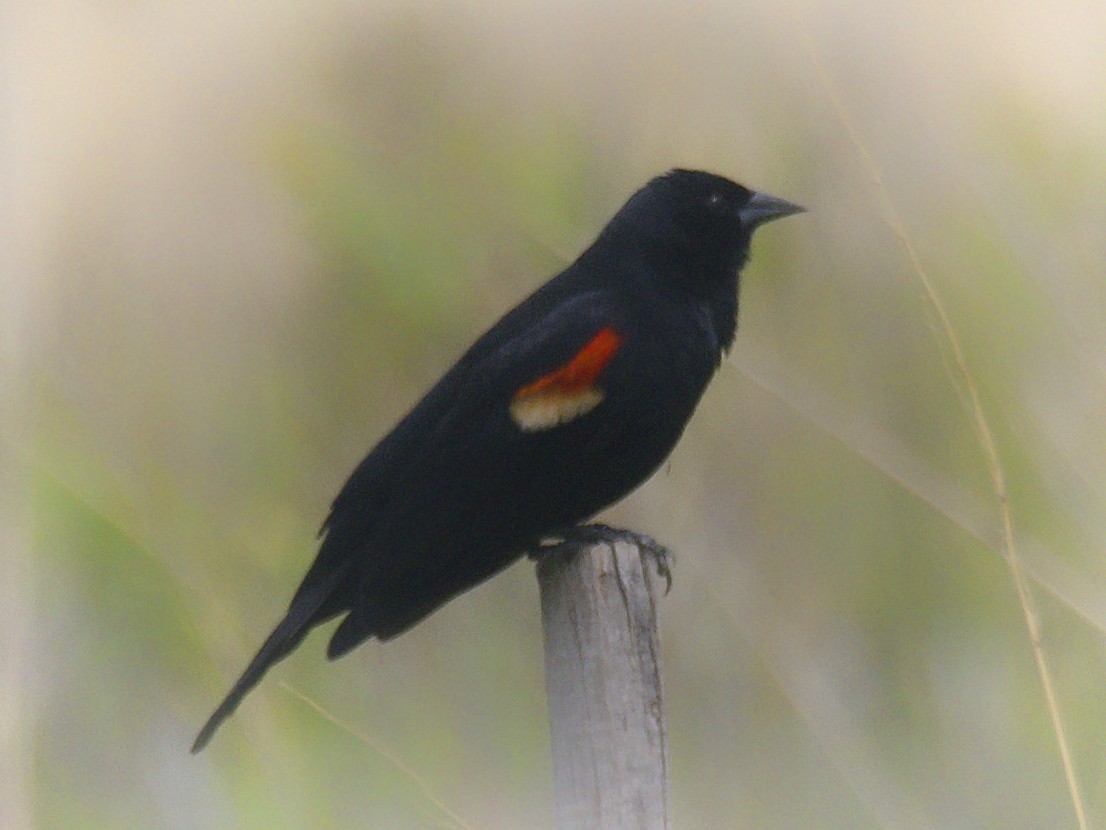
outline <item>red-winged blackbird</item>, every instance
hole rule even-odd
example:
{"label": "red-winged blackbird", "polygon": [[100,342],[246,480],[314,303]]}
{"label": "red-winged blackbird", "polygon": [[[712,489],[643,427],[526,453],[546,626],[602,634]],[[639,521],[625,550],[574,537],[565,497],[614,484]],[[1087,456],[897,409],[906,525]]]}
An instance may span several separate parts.
{"label": "red-winged blackbird", "polygon": [[192,752],[199,751],[271,665],[288,655],[314,626],[345,613],[330,642],[327,657],[340,657],[368,638],[391,639],[410,628],[456,595],[480,583],[539,545],[542,538],[581,522],[629,493],[658,468],[675,444],[736,333],[739,271],[747,260],[752,233],[760,224],[801,211],[800,207],[703,171],[675,170],[649,182],[631,198],[576,261],[499,320],[359,464],[333,503],[317,557],[297,590],[284,617],[196,739]]}

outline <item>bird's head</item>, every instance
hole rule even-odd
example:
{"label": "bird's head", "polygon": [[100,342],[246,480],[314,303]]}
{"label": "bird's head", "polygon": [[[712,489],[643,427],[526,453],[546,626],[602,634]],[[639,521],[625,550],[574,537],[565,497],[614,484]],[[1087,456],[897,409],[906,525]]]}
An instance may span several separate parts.
{"label": "bird's head", "polygon": [[805,210],[782,199],[748,189],[724,177],[701,171],[676,169],[653,179],[635,193],[616,215],[583,258],[600,257],[623,264],[613,271],[622,280],[628,275],[648,285],[660,285],[694,299],[710,315],[720,354],[733,343],[737,322],[739,272],[747,260],[753,231],[764,223]]}
{"label": "bird's head", "polygon": [[753,230],[764,223],[803,211],[801,207],[779,198],[751,190],[722,176],[698,170],[675,169],[652,180],[631,197],[612,223],[612,229],[629,235],[663,253],[693,263],[717,263],[728,272],[736,271],[745,263]]}
{"label": "bird's head", "polygon": [[761,224],[803,211],[801,207],[765,193],[753,191],[722,176],[698,170],[676,169],[649,182],[633,199],[643,198],[654,205],[655,217],[687,245],[706,250],[717,247],[746,246],[754,230]]}

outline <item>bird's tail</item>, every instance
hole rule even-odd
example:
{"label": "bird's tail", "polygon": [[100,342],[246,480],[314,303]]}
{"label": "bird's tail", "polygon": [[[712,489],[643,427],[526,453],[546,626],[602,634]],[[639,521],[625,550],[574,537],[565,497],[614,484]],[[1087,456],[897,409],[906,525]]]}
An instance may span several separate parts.
{"label": "bird's tail", "polygon": [[347,568],[338,568],[308,591],[297,594],[286,615],[272,632],[236,683],[200,731],[191,749],[193,755],[204,748],[223,721],[231,715],[245,696],[258,684],[268,669],[288,655],[296,648],[313,626],[323,621],[334,614],[324,607],[345,574]]}

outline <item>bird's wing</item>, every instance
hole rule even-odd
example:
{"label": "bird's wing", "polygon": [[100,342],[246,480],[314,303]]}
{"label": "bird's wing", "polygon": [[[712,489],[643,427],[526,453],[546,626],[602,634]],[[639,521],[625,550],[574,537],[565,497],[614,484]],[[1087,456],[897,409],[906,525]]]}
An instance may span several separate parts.
{"label": "bird's wing", "polygon": [[371,635],[394,636],[406,616],[412,623],[452,596],[504,567],[537,535],[580,520],[625,493],[603,483],[604,471],[597,468],[607,447],[624,436],[629,418],[625,403],[608,396],[608,383],[616,374],[624,385],[628,368],[626,332],[614,302],[601,294],[561,302],[516,335],[485,351],[451,387],[449,404],[437,418],[418,432],[418,443],[394,471],[387,509],[380,512],[369,538],[360,540],[358,563],[362,578],[353,598],[353,611],[338,629],[328,653],[335,657]]}
{"label": "bird's wing", "polygon": [[[463,410],[480,409],[498,393],[527,377],[530,366],[556,366],[568,360],[608,318],[609,297],[595,290],[556,302],[539,292],[515,308],[484,334],[357,466],[339,492],[319,533],[323,536],[319,552],[292,600],[291,605],[348,558],[361,555],[383,516],[388,515],[397,493],[402,493],[413,468],[440,449],[434,438],[450,425],[464,420]],[[337,602],[321,620],[343,609]]]}

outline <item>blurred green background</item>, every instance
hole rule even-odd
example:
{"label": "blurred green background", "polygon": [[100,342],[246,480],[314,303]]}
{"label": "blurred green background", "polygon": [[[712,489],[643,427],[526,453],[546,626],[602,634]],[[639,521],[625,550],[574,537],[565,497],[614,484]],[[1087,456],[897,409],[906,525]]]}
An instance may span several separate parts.
{"label": "blurred green background", "polygon": [[481,330],[581,250],[635,187],[671,166],[704,167],[808,206],[810,213],[762,230],[744,280],[739,338],[669,465],[605,519],[655,535],[678,551],[674,589],[661,606],[676,828],[1066,828],[1079,826],[1004,542],[1002,509],[947,330],[920,282],[920,265],[947,311],[1005,472],[1014,545],[1026,573],[1088,826],[1106,827],[1106,331],[1106,95],[1106,5],[1100,2],[729,3],[115,2],[12,0],[0,13],[0,194],[0,510],[0,824],[2,828],[552,828],[552,796],[536,584],[524,563],[451,604],[404,638],[327,665],[321,632],[272,673],[200,757],[187,754],[194,733],[278,618],[315,549],[314,532],[350,469]]}

